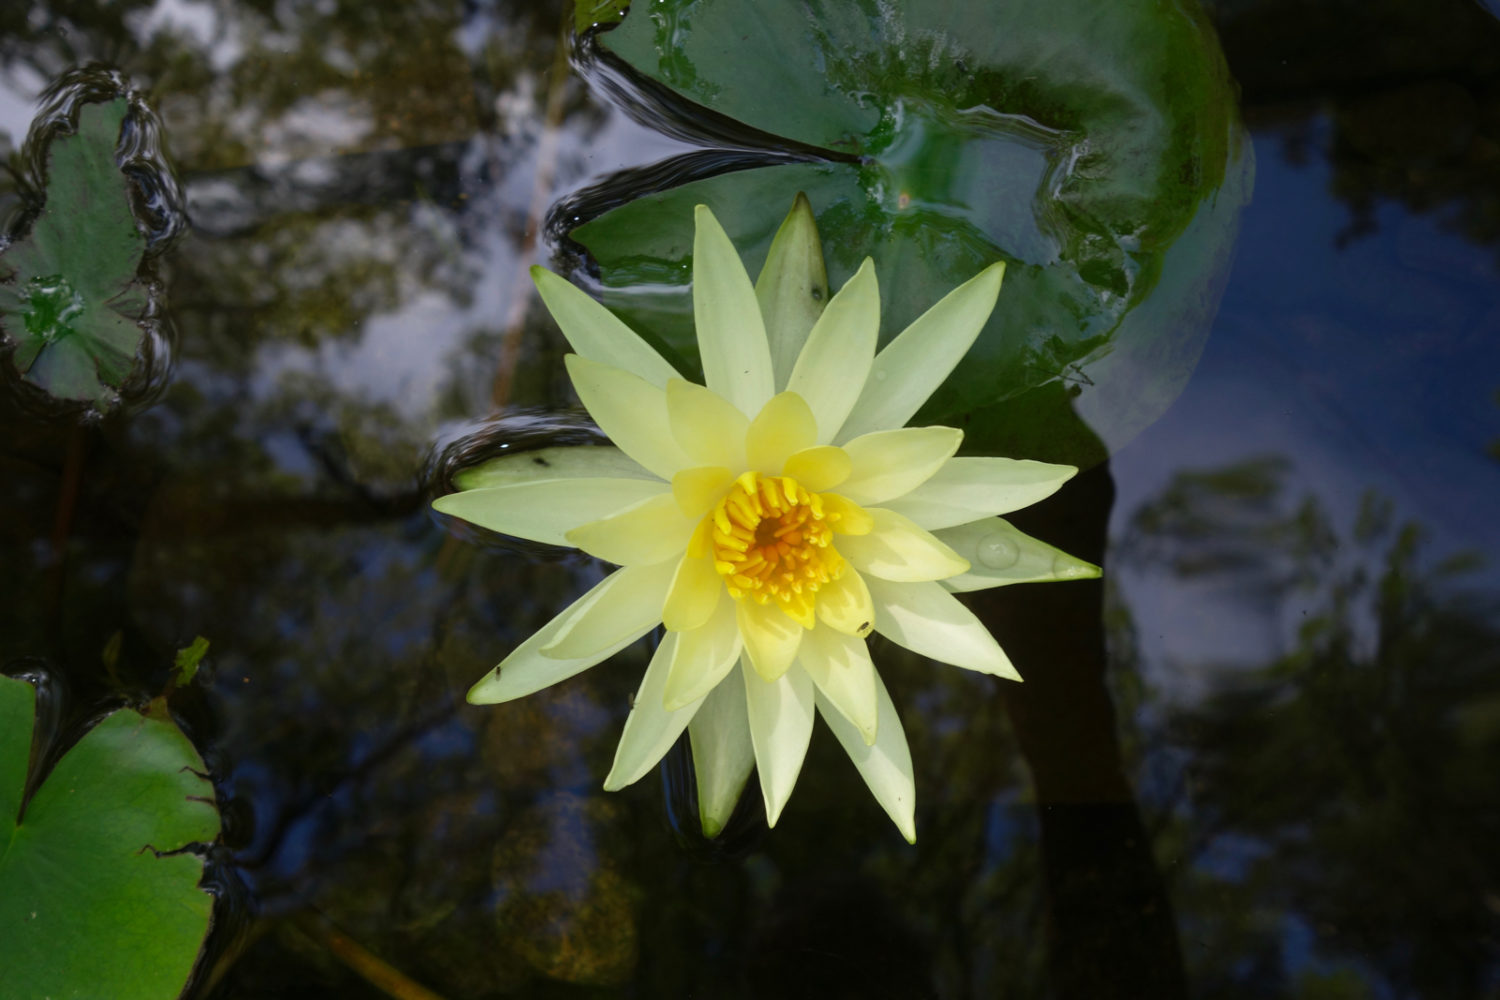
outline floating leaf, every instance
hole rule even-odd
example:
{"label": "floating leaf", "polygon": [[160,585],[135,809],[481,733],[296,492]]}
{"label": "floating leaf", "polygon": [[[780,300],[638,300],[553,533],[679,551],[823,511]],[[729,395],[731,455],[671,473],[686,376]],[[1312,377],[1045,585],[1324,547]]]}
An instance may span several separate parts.
{"label": "floating leaf", "polygon": [[139,322],[147,306],[146,289],[135,280],[146,246],[132,210],[127,179],[116,163],[116,151],[128,103],[119,97],[111,102],[82,105],[75,134],[55,136],[50,147],[45,204],[28,234],[0,255],[0,326],[15,345],[11,362],[24,377],[58,399],[102,401],[129,375],[145,332]]}
{"label": "floating leaf", "polygon": [[204,763],[158,699],[145,714],[124,708],[105,717],[68,750],[27,802],[24,798],[37,689],[23,680],[0,676],[0,961],[6,997],[110,997],[116,1000],[160,1000],[178,995],[186,983],[208,929],[213,898],[199,888],[204,862],[185,848],[215,839],[220,829],[211,782],[201,776]]}
{"label": "floating leaf", "polygon": [[[1105,454],[1070,413],[1075,405],[1115,447],[1156,416],[1179,390],[1201,351],[1249,183],[1232,81],[1205,19],[1194,4],[1073,0],[948,5],[772,0],[749,7],[720,0],[665,0],[632,8],[619,28],[599,35],[599,44],[653,82],[756,131],[825,152],[825,162],[783,164],[725,173],[635,198],[623,176],[580,199],[621,205],[571,232],[599,263],[606,303],[690,362],[693,355],[688,280],[693,204],[711,206],[756,273],[785,207],[803,190],[815,209],[833,284],[846,281],[866,254],[875,258],[882,294],[882,338],[889,339],[942,295],[998,258],[1009,264],[997,310],[968,358],[918,418],[965,425],[970,446],[1090,465]],[[1024,432],[1012,417],[1020,410],[1035,414]]]}

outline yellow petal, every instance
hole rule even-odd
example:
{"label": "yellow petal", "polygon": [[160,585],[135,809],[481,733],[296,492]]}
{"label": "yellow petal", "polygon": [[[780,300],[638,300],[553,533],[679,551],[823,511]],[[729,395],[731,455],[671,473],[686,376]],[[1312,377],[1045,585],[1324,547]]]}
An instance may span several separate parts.
{"label": "yellow petal", "polygon": [[672,494],[663,494],[640,502],[615,515],[587,523],[566,533],[567,541],[588,554],[619,565],[655,564],[683,552],[696,525],[695,521],[685,516]]}
{"label": "yellow petal", "polygon": [[766,474],[776,474],[793,454],[816,444],[817,424],[808,403],[795,392],[782,392],[771,398],[751,423],[746,438],[746,451],[749,468]]}
{"label": "yellow petal", "polygon": [[956,451],[962,439],[962,431],[952,428],[933,426],[882,431],[864,435],[844,444],[853,465],[850,478],[841,485],[840,492],[863,505],[877,504],[906,494],[933,476]]}
{"label": "yellow petal", "polygon": [[663,697],[663,707],[668,711],[675,711],[707,695],[726,675],[739,658],[743,646],[732,601],[721,601],[717,610],[710,619],[698,628],[680,633]]}
{"label": "yellow petal", "polygon": [[710,556],[695,556],[690,553],[681,560],[668,589],[662,611],[663,624],[671,631],[685,631],[698,628],[712,616],[720,601],[725,588]]}
{"label": "yellow petal", "polygon": [[852,468],[851,459],[843,449],[835,446],[823,445],[803,449],[790,456],[783,465],[782,474],[794,479],[810,492],[822,492],[837,487],[847,479]]}
{"label": "yellow petal", "polygon": [[579,398],[601,430],[628,456],[654,474],[668,481],[677,470],[692,464],[672,436],[664,391],[633,374],[574,355],[567,355],[565,364]]}
{"label": "yellow petal", "polygon": [[702,518],[718,500],[722,498],[734,481],[734,476],[729,469],[722,466],[703,466],[679,471],[672,479],[672,492],[680,508],[685,515],[695,520]]}
{"label": "yellow petal", "polygon": [[786,672],[794,660],[804,631],[803,627],[773,605],[761,605],[751,600],[736,601],[739,628],[745,644],[745,650],[756,672],[767,681],[774,681]]}
{"label": "yellow petal", "polygon": [[867,511],[858,504],[839,494],[824,493],[819,496],[832,530],[836,533],[847,535],[865,535],[873,528],[873,520]]}
{"label": "yellow petal", "polygon": [[672,434],[682,452],[690,458],[693,465],[726,467],[737,473],[745,468],[744,444],[749,424],[748,418],[724,398],[704,387],[682,380],[669,381],[666,393],[666,404]]}
{"label": "yellow petal", "polygon": [[875,522],[870,534],[841,540],[838,545],[839,552],[853,566],[862,572],[888,580],[907,582],[942,580],[964,573],[970,568],[969,562],[946,544],[905,517],[892,511],[880,508],[871,508],[868,512]]}
{"label": "yellow petal", "polygon": [[861,575],[852,567],[846,567],[844,573],[837,579],[826,584],[817,591],[816,615],[823,623],[836,630],[850,636],[863,637],[869,634],[874,624],[874,612],[870,593]]}

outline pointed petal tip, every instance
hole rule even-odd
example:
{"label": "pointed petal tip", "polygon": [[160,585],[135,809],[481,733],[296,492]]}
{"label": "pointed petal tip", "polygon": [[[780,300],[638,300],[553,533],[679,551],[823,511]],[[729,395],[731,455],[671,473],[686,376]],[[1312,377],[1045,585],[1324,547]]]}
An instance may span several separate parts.
{"label": "pointed petal tip", "polygon": [[467,703],[474,705],[485,705],[502,703],[508,699],[497,697],[493,694],[491,689],[499,682],[499,671],[497,667],[485,675],[469,689],[465,696]]}
{"label": "pointed petal tip", "polygon": [[700,815],[700,824],[704,837],[708,839],[715,839],[723,830],[724,824],[711,817],[704,815]]}

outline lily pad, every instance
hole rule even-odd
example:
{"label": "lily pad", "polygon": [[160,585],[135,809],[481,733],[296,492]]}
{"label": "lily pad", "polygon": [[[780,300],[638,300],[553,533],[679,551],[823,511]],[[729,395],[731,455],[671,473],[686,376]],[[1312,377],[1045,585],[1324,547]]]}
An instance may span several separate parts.
{"label": "lily pad", "polygon": [[187,981],[208,929],[213,899],[199,887],[204,861],[186,848],[215,839],[220,820],[201,758],[158,700],[144,713],[124,708],[103,718],[64,755],[27,801],[24,794],[30,759],[36,688],[26,681],[0,676],[0,961],[6,996],[68,998],[109,996],[115,1000],[160,1000],[178,995]]}
{"label": "lily pad", "polygon": [[608,178],[589,196],[616,207],[570,233],[598,262],[604,302],[691,365],[694,353],[688,290],[693,204],[709,204],[755,272],[792,197],[806,191],[816,213],[832,282],[842,284],[866,255],[873,256],[882,287],[882,339],[889,339],[949,290],[997,259],[1008,261],[1006,283],[994,315],[968,358],[917,419],[965,425],[971,447],[1090,465],[1104,453],[1072,424],[1075,406],[1113,448],[1127,440],[1174,399],[1201,352],[1249,187],[1248,162],[1231,79],[1210,28],[1195,3],[1146,0],[939,4],[773,0],[749,6],[721,0],[665,0],[633,6],[618,28],[598,35],[598,45],[640,75],[719,115],[799,149],[822,149],[824,162],[784,163],[725,173],[652,193],[613,190]]}
{"label": "lily pad", "polygon": [[49,150],[45,204],[28,234],[0,255],[0,325],[14,345],[12,363],[24,378],[60,400],[104,401],[130,373],[146,330],[139,324],[149,302],[145,287],[135,280],[147,245],[133,213],[127,178],[116,162],[116,152],[128,104],[121,98],[104,103],[85,104],[79,110],[76,132],[54,136]]}

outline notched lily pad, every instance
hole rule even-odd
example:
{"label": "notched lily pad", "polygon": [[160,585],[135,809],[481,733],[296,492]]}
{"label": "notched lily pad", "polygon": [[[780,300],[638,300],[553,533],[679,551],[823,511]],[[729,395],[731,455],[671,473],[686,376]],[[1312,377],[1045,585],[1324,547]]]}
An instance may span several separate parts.
{"label": "notched lily pad", "polygon": [[[618,28],[597,34],[591,45],[642,89],[665,87],[711,116],[741,123],[749,150],[769,134],[786,145],[766,152],[762,166],[707,176],[684,166],[667,176],[680,186],[639,190],[641,171],[609,178],[558,209],[553,218],[585,220],[568,234],[597,262],[604,303],[691,364],[694,356],[689,292],[692,205],[708,203],[755,272],[787,204],[802,190],[813,204],[835,288],[873,255],[881,287],[883,340],[893,336],[948,291],[997,259],[1008,262],[1005,290],[968,359],[916,419],[964,426],[970,448],[1089,465],[1105,454],[1078,426],[1075,410],[1114,448],[1156,417],[1181,388],[1202,350],[1249,187],[1248,162],[1232,81],[1207,21],[1192,0],[1052,0],[1014,3],[890,4],[867,0],[767,0],[751,8],[725,0],[660,0],[632,7]],[[641,96],[636,109],[647,116],[684,113]],[[824,162],[785,162],[792,150],[823,150]],[[687,135],[693,122],[672,120],[662,128]],[[1018,422],[1022,411],[1046,415]]]}
{"label": "notched lily pad", "polygon": [[74,134],[54,134],[47,155],[46,199],[28,234],[0,253],[0,327],[14,346],[11,362],[22,377],[58,399],[86,402],[106,402],[131,372],[146,331],[141,323],[149,303],[147,288],[136,279],[147,246],[133,213],[128,179],[118,166],[117,149],[129,102],[122,97],[106,102],[81,105]]}
{"label": "notched lily pad", "polygon": [[6,996],[68,998],[108,996],[117,1000],[160,1000],[178,995],[186,984],[208,929],[214,899],[199,887],[205,864],[189,848],[215,840],[221,827],[212,785],[203,775],[204,762],[158,698],[145,713],[123,708],[105,717],[67,751],[27,801],[25,790],[31,755],[36,688],[24,680],[0,676],[0,961]]}

